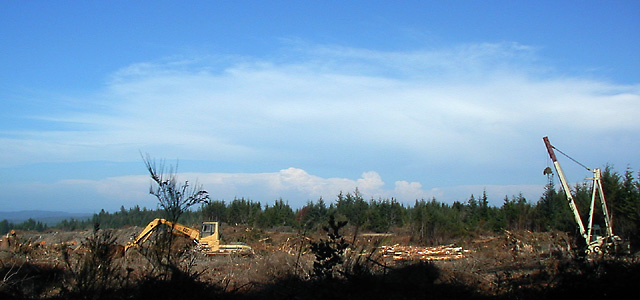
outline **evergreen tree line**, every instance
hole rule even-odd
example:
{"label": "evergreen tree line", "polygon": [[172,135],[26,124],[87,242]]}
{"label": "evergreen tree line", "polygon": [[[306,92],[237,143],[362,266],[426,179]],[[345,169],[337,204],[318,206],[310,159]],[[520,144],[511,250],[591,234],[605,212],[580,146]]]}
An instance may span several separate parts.
{"label": "evergreen tree line", "polygon": [[[332,203],[327,203],[321,198],[316,201],[308,201],[302,208],[292,209],[286,201],[280,199],[264,206],[259,202],[242,198],[231,201],[209,201],[197,209],[185,211],[178,222],[196,227],[201,221],[217,221],[229,224],[239,224],[263,228],[286,226],[308,230],[314,230],[326,223],[330,215],[345,221],[358,232],[387,232],[391,230],[408,230],[414,241],[425,244],[436,244],[446,242],[458,237],[487,232],[498,232],[504,230],[550,231],[554,229],[577,234],[577,226],[563,190],[557,189],[551,178],[541,198],[534,202],[527,200],[523,195],[505,196],[500,206],[491,206],[484,191],[477,197],[473,195],[465,201],[457,201],[451,204],[439,202],[435,198],[416,200],[412,205],[404,205],[393,198],[365,200],[358,190],[346,194],[340,193]],[[634,172],[628,168],[622,175],[608,166],[602,172],[602,182],[610,213],[613,217],[615,233],[635,246],[640,245],[640,181],[633,176]],[[127,210],[123,206],[119,211],[112,213],[101,211],[88,220],[69,219],[54,227],[66,230],[89,228],[97,222],[103,228],[114,228],[133,225],[142,227],[155,218],[163,217],[163,211],[143,208],[136,206]],[[589,182],[573,186],[573,194],[583,219],[587,220],[592,191]],[[31,221],[29,227],[11,226],[5,220],[0,225],[3,233],[10,228],[30,230],[45,230],[46,226],[37,227],[37,222]],[[602,218],[594,220],[595,224],[603,224]]]}
{"label": "evergreen tree line", "polygon": [[0,234],[4,234],[8,233],[11,229],[19,230],[32,231],[36,231],[40,232],[45,231],[49,227],[44,223],[30,218],[23,222],[17,224],[9,221],[5,219],[0,222]]}

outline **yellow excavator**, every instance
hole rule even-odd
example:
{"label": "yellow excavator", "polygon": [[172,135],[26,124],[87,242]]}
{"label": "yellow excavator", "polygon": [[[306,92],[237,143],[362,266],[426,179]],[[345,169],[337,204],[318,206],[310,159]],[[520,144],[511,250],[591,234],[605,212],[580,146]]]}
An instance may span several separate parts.
{"label": "yellow excavator", "polygon": [[221,245],[219,237],[219,222],[203,222],[201,231],[194,228],[163,219],[157,218],[150,222],[133,241],[128,243],[124,248],[125,252],[131,248],[140,246],[149,239],[158,226],[164,225],[170,229],[171,233],[192,239],[200,248],[203,253],[209,255],[240,254],[252,254],[253,250],[250,246],[243,244],[239,244]]}

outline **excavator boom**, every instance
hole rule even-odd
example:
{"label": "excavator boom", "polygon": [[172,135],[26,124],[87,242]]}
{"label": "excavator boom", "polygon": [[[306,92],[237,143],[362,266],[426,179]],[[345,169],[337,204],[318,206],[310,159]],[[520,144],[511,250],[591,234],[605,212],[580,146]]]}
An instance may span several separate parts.
{"label": "excavator boom", "polygon": [[156,229],[160,225],[165,225],[171,229],[171,233],[184,236],[192,239],[196,242],[200,240],[200,232],[196,229],[159,218],[157,218],[150,222],[132,242],[128,243],[125,247],[125,251],[132,247],[139,246],[145,243]]}

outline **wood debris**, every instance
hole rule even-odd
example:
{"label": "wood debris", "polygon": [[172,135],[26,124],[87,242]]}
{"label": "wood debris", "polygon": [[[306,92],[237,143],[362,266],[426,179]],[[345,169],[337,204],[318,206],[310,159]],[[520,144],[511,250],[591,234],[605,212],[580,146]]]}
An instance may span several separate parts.
{"label": "wood debris", "polygon": [[433,247],[407,246],[402,246],[397,244],[392,246],[381,246],[380,249],[383,257],[391,257],[395,260],[420,260],[431,261],[454,260],[466,257],[470,250],[465,250],[461,247],[455,247],[452,245],[445,245]]}

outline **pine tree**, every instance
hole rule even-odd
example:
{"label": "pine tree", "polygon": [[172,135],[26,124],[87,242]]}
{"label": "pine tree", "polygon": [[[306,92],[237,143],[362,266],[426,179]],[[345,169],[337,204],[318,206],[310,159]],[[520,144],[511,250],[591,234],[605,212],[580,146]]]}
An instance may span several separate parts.
{"label": "pine tree", "polygon": [[206,203],[200,207],[203,220],[208,221],[227,222],[226,213],[227,215],[226,209],[227,209],[226,205],[224,201],[213,201]]}
{"label": "pine tree", "polygon": [[631,242],[632,246],[640,245],[640,191],[639,186],[633,175],[633,171],[628,168],[623,176],[621,184],[617,194],[618,198],[615,202],[615,208],[614,233]]}

